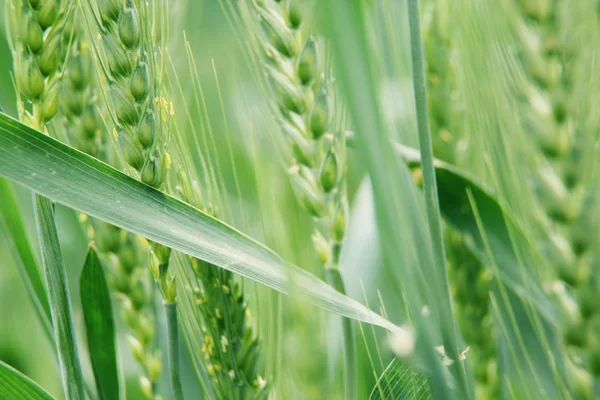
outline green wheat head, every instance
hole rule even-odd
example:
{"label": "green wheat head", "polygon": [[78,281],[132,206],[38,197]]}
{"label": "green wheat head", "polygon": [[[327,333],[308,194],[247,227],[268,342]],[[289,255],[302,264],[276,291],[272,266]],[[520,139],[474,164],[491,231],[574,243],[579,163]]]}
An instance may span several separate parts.
{"label": "green wheat head", "polygon": [[[595,134],[595,127],[590,123],[595,111],[577,99],[588,95],[590,82],[587,78],[581,79],[595,62],[594,55],[586,44],[581,27],[589,27],[597,22],[589,20],[593,13],[593,5],[573,5],[563,1],[519,1],[514,3],[522,18],[516,20],[516,29],[521,40],[521,58],[528,85],[525,97],[527,104],[523,111],[525,123],[539,149],[536,185],[539,202],[546,215],[545,225],[550,232],[551,246],[560,249],[551,261],[559,278],[563,282],[579,308],[577,314],[564,310],[564,339],[575,360],[572,367],[585,370],[595,382],[600,375],[600,340],[597,329],[598,279],[593,267],[597,255],[590,239],[598,224],[597,219],[584,213],[595,200],[594,191],[585,191],[585,187],[591,184],[590,175],[584,166],[590,161],[590,147]],[[584,398],[592,397],[593,390],[590,384],[581,382],[581,374],[572,372],[577,389]]]}
{"label": "green wheat head", "polygon": [[299,201],[315,221],[313,244],[321,262],[327,268],[337,268],[346,226],[347,196],[344,180],[346,165],[346,147],[344,133],[336,128],[334,121],[334,89],[327,70],[323,51],[319,51],[319,46],[304,20],[302,7],[298,1],[252,1],[250,7],[259,20],[262,51],[267,80],[276,100],[283,141],[287,146],[282,149],[293,189]]}
{"label": "green wheat head", "polygon": [[[469,249],[459,232],[447,227],[445,231],[445,241],[449,266],[449,274],[455,303],[455,310],[459,327],[469,349],[466,355],[475,377],[477,398],[488,399],[494,398],[500,393],[497,375],[497,356],[495,346],[494,325],[490,308],[489,296],[491,275]],[[460,109],[456,104],[461,95],[453,67],[456,54],[454,39],[455,32],[451,25],[451,5],[445,1],[434,1],[429,4],[429,8],[424,18],[428,22],[425,27],[425,40],[427,63],[428,96],[434,152],[438,158],[451,163],[457,163],[464,154],[459,147],[464,147],[467,139],[461,136]],[[475,325],[482,329],[471,329]]]}

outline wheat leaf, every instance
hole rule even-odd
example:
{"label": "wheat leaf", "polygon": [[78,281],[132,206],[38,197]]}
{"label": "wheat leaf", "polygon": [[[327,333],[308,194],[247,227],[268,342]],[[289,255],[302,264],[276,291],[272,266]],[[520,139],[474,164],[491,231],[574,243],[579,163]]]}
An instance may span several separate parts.
{"label": "wheat leaf", "polygon": [[53,400],[53,397],[49,394],[36,383],[29,378],[0,360],[0,393],[3,400]]}
{"label": "wheat leaf", "polygon": [[356,301],[341,294],[314,276],[284,261],[269,249],[228,225],[180,201],[131,178],[109,166],[89,156],[43,134],[4,114],[0,114],[0,157],[3,161],[0,165],[0,174],[40,194],[65,205],[174,249],[236,273],[283,293],[287,293],[291,282],[303,289],[315,305],[342,316],[378,325],[395,332],[400,328]]}
{"label": "wheat leaf", "polygon": [[[525,234],[520,230],[501,203],[481,184],[464,172],[449,164],[436,160],[435,164],[439,198],[445,200],[440,203],[442,213],[446,221],[473,240],[468,242],[474,253],[484,265],[494,271],[497,264],[499,276],[507,287],[519,297],[533,304],[548,323],[558,326],[558,319],[555,309],[540,287],[533,275],[534,269],[541,261]],[[396,145],[398,152],[411,168],[419,168],[420,158],[417,150],[401,145]],[[471,195],[481,218],[481,227],[485,230],[482,235],[470,202],[468,193]],[[486,251],[483,239],[484,235],[489,240],[490,252]]]}
{"label": "wheat leaf", "polygon": [[111,298],[103,267],[95,249],[90,246],[80,278],[80,294],[87,335],[87,343],[99,398],[108,400],[120,398],[118,364],[116,344],[116,333]]}

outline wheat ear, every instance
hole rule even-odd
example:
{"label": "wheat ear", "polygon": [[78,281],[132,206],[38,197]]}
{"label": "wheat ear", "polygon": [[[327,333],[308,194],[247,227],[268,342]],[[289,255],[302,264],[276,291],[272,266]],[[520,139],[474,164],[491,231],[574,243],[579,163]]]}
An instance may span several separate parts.
{"label": "wheat ear", "polygon": [[[470,349],[466,355],[476,380],[476,397],[482,399],[497,398],[500,388],[496,370],[497,360],[494,336],[490,334],[494,328],[490,307],[489,295],[491,275],[467,247],[459,232],[447,228],[445,232],[445,243],[449,266],[449,277],[452,285],[456,316],[462,334]],[[449,9],[450,4],[444,0],[436,0],[431,3],[425,20],[429,21],[424,33],[427,59],[428,96],[432,135],[435,156],[448,162],[455,163],[460,153],[458,146],[459,135],[456,121],[460,120],[458,111],[455,106],[456,98],[460,96],[452,66],[454,47],[451,26],[452,17]],[[482,329],[473,330],[472,326],[478,326]]]}
{"label": "wheat ear", "polygon": [[[128,342],[133,355],[142,368],[143,372],[140,377],[140,386],[144,395],[150,399],[154,398],[157,383],[161,375],[162,365],[160,352],[155,349],[155,319],[152,297],[151,279],[148,269],[143,266],[147,262],[141,241],[133,235],[109,224],[81,215],[80,217],[86,224],[89,239],[94,240],[107,269],[107,280],[121,306],[122,315],[130,331]],[[98,86],[93,73],[93,53],[81,29],[75,29],[70,52],[70,56],[65,69],[65,76],[62,90],[65,101],[62,107],[68,139],[79,149],[95,157],[108,161],[110,149],[106,146],[106,137],[101,133],[104,129],[99,113],[98,98]]]}
{"label": "wheat ear", "polygon": [[[596,279],[589,265],[594,251],[592,240],[595,222],[583,214],[586,202],[593,201],[592,193],[585,191],[587,175],[582,162],[585,158],[586,148],[591,142],[586,138],[590,128],[586,126],[584,110],[575,101],[582,92],[579,85],[588,86],[588,81],[579,84],[578,77],[585,75],[576,68],[591,62],[585,51],[585,41],[577,41],[572,16],[577,15],[577,23],[584,23],[583,13],[593,14],[594,10],[592,4],[544,1],[535,2],[521,0],[515,3],[520,17],[516,22],[522,46],[521,55],[528,86],[525,99],[524,116],[527,130],[533,133],[540,151],[535,182],[538,190],[538,198],[547,218],[551,242],[549,247],[558,249],[551,258],[557,274],[574,297],[578,307],[578,313],[565,312],[564,341],[583,363],[573,363],[584,368],[596,384],[600,379],[600,338],[596,323],[599,297]],[[584,383],[576,386],[588,386],[582,395],[589,397],[594,389]]]}

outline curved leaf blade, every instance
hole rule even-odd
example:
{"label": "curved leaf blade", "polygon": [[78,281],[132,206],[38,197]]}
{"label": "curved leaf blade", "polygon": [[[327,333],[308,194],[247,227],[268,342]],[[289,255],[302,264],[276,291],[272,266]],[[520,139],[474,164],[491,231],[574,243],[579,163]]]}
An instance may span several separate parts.
{"label": "curved leaf blade", "polygon": [[430,385],[429,380],[425,374],[414,370],[398,361],[398,359],[394,359],[387,367],[378,380],[369,398],[371,400],[428,400],[433,398]]}
{"label": "curved leaf blade", "polygon": [[0,360],[0,394],[2,394],[2,399],[7,400],[53,400],[53,397],[32,380],[23,374]]}
{"label": "curved leaf blade", "polygon": [[[511,379],[503,381],[503,386],[518,381],[522,390],[528,390],[533,394],[546,390],[545,397],[552,398],[559,395],[565,384],[565,362],[559,339],[557,310],[546,296],[532,273],[541,261],[536,251],[498,199],[481,184],[460,169],[436,159],[435,165],[441,203],[441,210],[446,220],[455,228],[474,240],[466,242],[480,262],[499,276],[501,284],[494,285],[493,297],[494,318],[503,333],[497,337],[501,367]],[[412,168],[419,167],[421,161],[417,150],[397,144],[397,150]]]}
{"label": "curved leaf blade", "polygon": [[355,300],[341,294],[311,274],[284,261],[271,250],[224,223],[174,198],[152,188],[87,155],[41,133],[4,114],[0,115],[0,174],[40,194],[65,205],[166,246],[236,273],[287,295],[291,281],[303,289],[313,304],[342,316],[381,326],[392,331],[401,329]]}
{"label": "curved leaf blade", "polygon": [[35,196],[35,216],[47,286],[56,346],[65,396],[71,400],[84,399],[84,386],[78,352],[71,310],[71,306],[65,269],[55,222],[53,205],[50,200],[39,196]]}
{"label": "curved leaf blade", "polygon": [[103,400],[112,400],[120,398],[119,374],[116,343],[116,332],[112,304],[109,289],[101,262],[95,249],[90,246],[80,278],[80,294],[87,336],[88,348],[99,398]]}
{"label": "curved leaf blade", "polygon": [[[520,298],[531,302],[545,319],[555,327],[558,323],[558,317],[553,306],[525,264],[529,262],[541,262],[524,233],[517,226],[500,202],[482,185],[466,173],[449,164],[436,160],[435,165],[439,197],[444,200],[440,204],[443,217],[459,231],[473,239],[471,249],[484,265],[492,269],[497,266],[500,277],[507,287]],[[420,166],[420,157],[417,150],[397,144],[397,151],[412,169]],[[477,213],[481,220],[481,224],[477,224],[477,217],[473,210],[469,195],[477,208]],[[484,237],[490,247],[488,253]],[[480,227],[486,231],[481,232]]]}

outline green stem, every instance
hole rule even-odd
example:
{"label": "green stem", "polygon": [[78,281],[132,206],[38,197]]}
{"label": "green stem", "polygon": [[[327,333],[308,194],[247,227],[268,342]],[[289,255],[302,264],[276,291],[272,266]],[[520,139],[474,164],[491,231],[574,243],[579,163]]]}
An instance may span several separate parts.
{"label": "green stem", "polygon": [[459,349],[456,325],[454,321],[443,238],[435,174],[433,153],[429,122],[425,72],[425,65],[420,20],[420,7],[419,0],[408,0],[408,14],[410,37],[412,70],[414,93],[423,178],[423,184],[428,222],[435,264],[438,269],[438,284],[448,300],[440,305],[439,314],[440,318],[446,320],[442,323],[444,346],[445,350],[454,362],[451,367],[454,371],[456,379],[461,383],[463,394],[472,399],[464,362],[459,359]]}
{"label": "green stem", "polygon": [[183,400],[184,398],[183,390],[181,381],[180,372],[178,332],[177,309],[177,304],[174,302],[165,303],[164,304],[167,322],[168,362],[171,387],[174,400]]}
{"label": "green stem", "polygon": [[59,242],[55,222],[53,206],[49,199],[35,195],[35,216],[46,280],[50,307],[59,362],[65,395],[70,400],[84,399],[84,385],[79,358],[71,310],[66,273]]}
{"label": "green stem", "polygon": [[[343,318],[342,323],[344,343],[345,386],[345,394],[344,398],[347,400],[356,400],[358,397],[358,389],[357,384],[358,380],[357,359],[355,345],[355,338],[354,327],[351,320],[347,318]],[[329,284],[339,292],[345,295],[346,293],[345,286],[339,269],[335,268],[326,268],[326,277]]]}
{"label": "green stem", "polygon": [[[34,194],[34,205],[35,217],[41,250],[46,286],[48,303],[50,310],[51,320],[54,333],[53,337],[57,348],[57,354],[63,382],[63,388],[68,399],[84,399],[83,390],[87,394],[88,398],[93,399],[93,392],[88,384],[84,381],[78,354],[71,309],[66,272],[61,252],[55,220],[54,207],[51,200]],[[33,104],[33,116],[37,123],[40,132],[44,132],[44,125],[41,115],[41,103],[37,102]]]}

